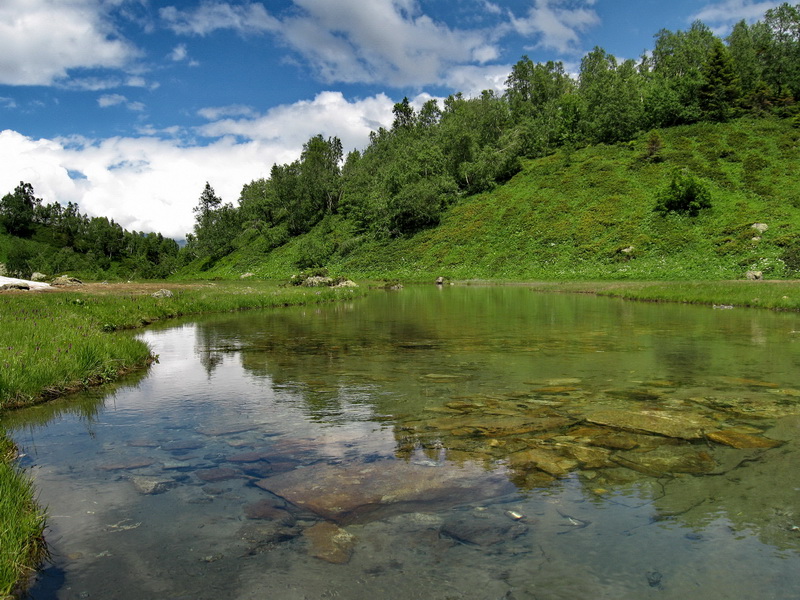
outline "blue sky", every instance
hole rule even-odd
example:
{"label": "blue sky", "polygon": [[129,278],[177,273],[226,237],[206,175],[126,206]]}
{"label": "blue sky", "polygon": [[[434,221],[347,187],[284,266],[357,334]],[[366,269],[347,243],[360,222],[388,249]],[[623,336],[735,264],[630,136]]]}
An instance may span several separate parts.
{"label": "blue sky", "polygon": [[47,202],[78,202],[85,213],[109,216],[127,228],[181,238],[192,228],[192,210],[207,180],[226,201],[235,202],[243,184],[268,174],[271,165],[297,159],[303,143],[313,135],[340,136],[346,151],[365,146],[370,131],[391,124],[393,103],[407,96],[417,103],[459,91],[471,96],[486,88],[500,91],[511,66],[525,53],[535,61],[560,60],[575,74],[585,53],[597,45],[620,58],[637,58],[652,47],[653,36],[659,29],[683,30],[698,18],[724,36],[738,19],[755,20],[780,2],[741,0],[229,0],[0,0],[0,194],[10,191],[23,179]]}

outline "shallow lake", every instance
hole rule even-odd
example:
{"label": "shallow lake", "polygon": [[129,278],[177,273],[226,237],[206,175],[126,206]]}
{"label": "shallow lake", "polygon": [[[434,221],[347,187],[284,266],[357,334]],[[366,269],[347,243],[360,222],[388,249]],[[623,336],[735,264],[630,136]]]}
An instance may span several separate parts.
{"label": "shallow lake", "polygon": [[49,515],[47,536],[53,559],[30,591],[33,599],[302,599],[306,598],[481,599],[798,598],[800,585],[800,316],[763,311],[629,302],[578,295],[538,294],[524,287],[429,287],[374,294],[351,303],[217,316],[150,329],[140,334],[161,358],[151,369],[117,385],[6,416],[3,422],[20,446]]}

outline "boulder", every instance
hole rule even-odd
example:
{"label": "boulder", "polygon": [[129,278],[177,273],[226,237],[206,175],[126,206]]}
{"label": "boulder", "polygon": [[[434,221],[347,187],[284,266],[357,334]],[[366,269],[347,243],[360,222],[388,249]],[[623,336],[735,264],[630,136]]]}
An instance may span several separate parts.
{"label": "boulder", "polygon": [[769,229],[768,225],[764,223],[755,223],[751,225],[751,228],[759,232],[759,233],[763,233]]}
{"label": "boulder", "polygon": [[359,287],[358,284],[348,279],[343,279],[334,285],[333,287],[340,288],[355,288]]}
{"label": "boulder", "polygon": [[250,272],[248,272],[241,275],[240,274],[240,279],[246,279],[254,276],[254,273]]}
{"label": "boulder", "polygon": [[436,282],[435,280],[436,285],[443,285],[445,281],[444,277],[440,276],[441,277],[437,277]]}
{"label": "boulder", "polygon": [[306,287],[327,287],[333,285],[334,281],[331,277],[318,276],[311,276],[302,281],[300,285]]}
{"label": "boulder", "polygon": [[745,275],[746,279],[754,281],[755,280],[762,280],[763,278],[763,272],[761,271],[750,270],[745,273]]}
{"label": "boulder", "polygon": [[71,277],[66,275],[62,275],[54,279],[51,283],[54,286],[72,286],[81,285],[84,283],[82,281],[74,277]]}
{"label": "boulder", "polygon": [[31,280],[35,282],[41,282],[46,281],[48,277],[44,274],[39,272],[34,272],[31,277]]}
{"label": "boulder", "polygon": [[154,298],[172,298],[174,295],[172,291],[165,289],[161,289],[150,295]]}
{"label": "boulder", "polygon": [[30,290],[30,286],[26,283],[22,282],[18,282],[14,283],[7,283],[0,286],[0,290],[23,290],[25,291]]}

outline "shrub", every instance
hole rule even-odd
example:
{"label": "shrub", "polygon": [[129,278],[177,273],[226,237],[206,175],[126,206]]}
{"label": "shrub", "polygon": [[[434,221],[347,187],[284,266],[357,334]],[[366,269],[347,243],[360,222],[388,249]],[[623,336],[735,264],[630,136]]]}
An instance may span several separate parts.
{"label": "shrub", "polygon": [[710,193],[704,184],[686,169],[674,171],[669,185],[658,193],[655,211],[663,215],[672,212],[684,214],[691,216],[697,216],[700,210],[710,208],[711,204]]}

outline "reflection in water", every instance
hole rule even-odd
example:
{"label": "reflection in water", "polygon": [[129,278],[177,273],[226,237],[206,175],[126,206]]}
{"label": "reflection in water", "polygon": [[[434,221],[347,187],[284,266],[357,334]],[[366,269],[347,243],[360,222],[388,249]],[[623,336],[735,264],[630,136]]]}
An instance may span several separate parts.
{"label": "reflection in water", "polygon": [[359,303],[222,316],[144,333],[162,359],[149,373],[101,400],[98,392],[16,414],[8,424],[23,447],[51,516],[49,537],[55,562],[34,587],[33,598],[330,598],[639,598],[730,597],[794,598],[799,581],[800,511],[796,478],[800,418],[795,315],[642,304],[576,296],[538,295],[524,288],[430,288],[375,295]]}

